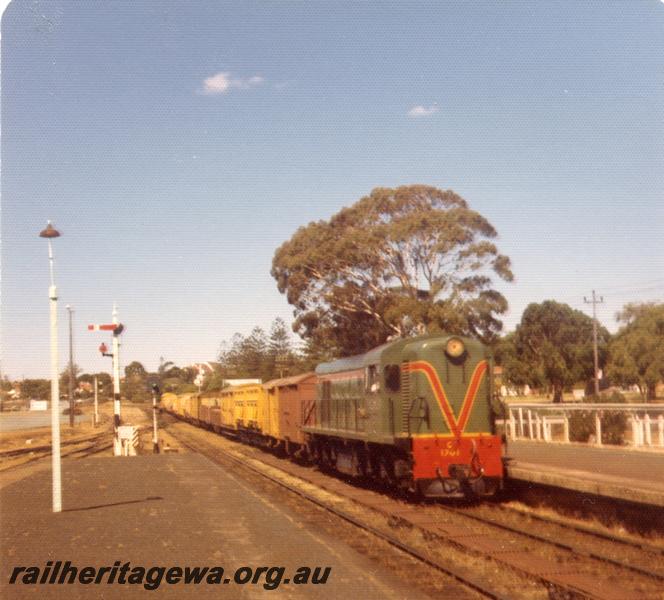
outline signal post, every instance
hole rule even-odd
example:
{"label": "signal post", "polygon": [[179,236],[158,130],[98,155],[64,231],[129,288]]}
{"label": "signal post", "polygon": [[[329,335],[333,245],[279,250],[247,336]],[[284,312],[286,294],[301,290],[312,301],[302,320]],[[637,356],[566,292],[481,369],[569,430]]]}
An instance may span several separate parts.
{"label": "signal post", "polygon": [[112,357],[113,361],[113,385],[114,407],[114,417],[113,421],[114,431],[114,456],[122,456],[122,445],[119,436],[120,416],[121,412],[120,397],[119,339],[119,335],[123,332],[124,326],[118,321],[118,314],[117,307],[114,303],[111,324],[95,325],[88,325],[88,330],[93,331],[112,331],[112,353],[107,353],[108,348],[103,342],[98,349],[103,356]]}

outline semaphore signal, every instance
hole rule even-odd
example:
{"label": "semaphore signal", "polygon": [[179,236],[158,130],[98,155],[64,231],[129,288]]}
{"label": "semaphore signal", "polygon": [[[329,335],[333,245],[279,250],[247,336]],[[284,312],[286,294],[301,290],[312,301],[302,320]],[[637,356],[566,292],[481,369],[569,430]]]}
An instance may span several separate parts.
{"label": "semaphore signal", "polygon": [[91,331],[113,331],[117,325],[113,324],[89,324],[88,326],[88,330]]}
{"label": "semaphore signal", "polygon": [[119,365],[119,335],[124,331],[124,326],[118,320],[117,306],[114,303],[113,310],[113,322],[109,324],[88,324],[88,331],[110,331],[113,335],[112,341],[113,345],[113,349],[111,353],[107,353],[107,348],[105,344],[100,345],[99,350],[102,356],[111,357],[113,361],[113,385],[114,407],[114,455],[119,456],[122,454],[121,443],[119,435],[120,417],[120,388]]}

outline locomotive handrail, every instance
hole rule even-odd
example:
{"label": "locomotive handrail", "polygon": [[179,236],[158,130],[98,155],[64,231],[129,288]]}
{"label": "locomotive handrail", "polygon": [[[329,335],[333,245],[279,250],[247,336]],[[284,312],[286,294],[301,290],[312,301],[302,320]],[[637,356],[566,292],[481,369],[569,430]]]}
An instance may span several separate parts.
{"label": "locomotive handrail", "polygon": [[312,401],[308,407],[306,414],[304,414],[304,417],[302,422],[303,426],[306,426],[312,413],[314,412],[315,408],[316,407],[315,402]]}
{"label": "locomotive handrail", "polygon": [[[503,423],[509,438],[515,440],[519,439],[542,440],[546,442],[553,442],[552,425],[562,425],[563,429],[561,442],[570,443],[569,428],[569,419],[572,414],[580,411],[594,414],[595,427],[594,445],[602,447],[602,418],[605,413],[623,413],[628,416],[631,430],[631,446],[636,447],[651,447],[664,450],[664,404],[582,403],[558,403],[554,404],[526,403],[505,403],[505,408],[507,413]],[[653,436],[653,429],[657,430]]]}

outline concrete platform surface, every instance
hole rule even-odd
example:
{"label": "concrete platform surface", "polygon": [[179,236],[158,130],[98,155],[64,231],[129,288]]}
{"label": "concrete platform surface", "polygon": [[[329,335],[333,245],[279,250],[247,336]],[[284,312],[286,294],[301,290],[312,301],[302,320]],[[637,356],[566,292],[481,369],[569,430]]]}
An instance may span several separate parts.
{"label": "concrete platform surface", "polygon": [[[63,463],[64,511],[58,515],[51,512],[51,470],[42,470],[0,489],[0,598],[129,598],[136,597],[295,598],[320,598],[407,599],[424,598],[382,567],[332,537],[302,524],[297,514],[260,496],[241,480],[197,454],[184,454],[117,458],[95,458]],[[111,571],[104,572],[100,583],[22,584],[22,577],[36,574],[32,571],[19,572],[16,584],[8,583],[15,567],[38,566],[40,579],[48,561],[70,561],[75,567],[111,567],[131,562],[130,567],[223,567],[225,584],[167,584],[165,574],[156,592],[146,590],[142,584],[119,584],[120,570],[116,570],[116,583],[107,584]],[[257,585],[234,583],[234,574],[242,567],[285,567],[277,590],[265,590],[266,572]],[[300,567],[329,567],[331,571],[326,585],[296,585],[291,581]],[[273,583],[279,579],[279,572],[272,570],[270,577]],[[151,572],[152,582],[159,576],[157,571]]]}
{"label": "concrete platform surface", "polygon": [[507,473],[511,478],[551,485],[603,496],[664,507],[664,453],[644,452],[605,446],[601,447],[591,447],[574,444],[551,443],[521,440],[511,440],[507,447]]}

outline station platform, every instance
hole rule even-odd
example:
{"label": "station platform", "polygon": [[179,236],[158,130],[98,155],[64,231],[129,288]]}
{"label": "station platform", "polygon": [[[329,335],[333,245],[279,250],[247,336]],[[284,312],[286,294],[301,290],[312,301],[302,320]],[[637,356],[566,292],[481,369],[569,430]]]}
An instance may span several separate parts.
{"label": "station platform", "polygon": [[[63,513],[51,513],[51,471],[45,467],[0,488],[0,598],[103,598],[164,597],[173,598],[204,597],[248,599],[269,597],[290,598],[319,598],[416,599],[425,598],[387,570],[330,535],[317,530],[290,509],[261,496],[246,483],[200,455],[189,453],[116,458],[102,457],[63,462]],[[99,583],[30,584],[21,580],[26,571],[19,574],[16,584],[8,583],[16,567],[38,567],[41,579],[48,561],[62,561],[78,568],[95,567],[97,577],[101,568],[130,563],[130,569],[160,567],[224,567],[224,581],[218,584],[167,583],[165,576],[156,591],[147,591],[142,583],[107,583],[110,571],[105,572]],[[285,567],[279,589],[264,590],[265,573],[257,585],[242,585],[232,579],[240,568]],[[293,577],[301,567],[332,567],[327,583],[294,585]]]}
{"label": "station platform", "polygon": [[605,446],[599,447],[538,441],[509,440],[506,451],[506,470],[509,478],[573,490],[605,497],[649,505],[664,507],[664,453],[643,451]]}

